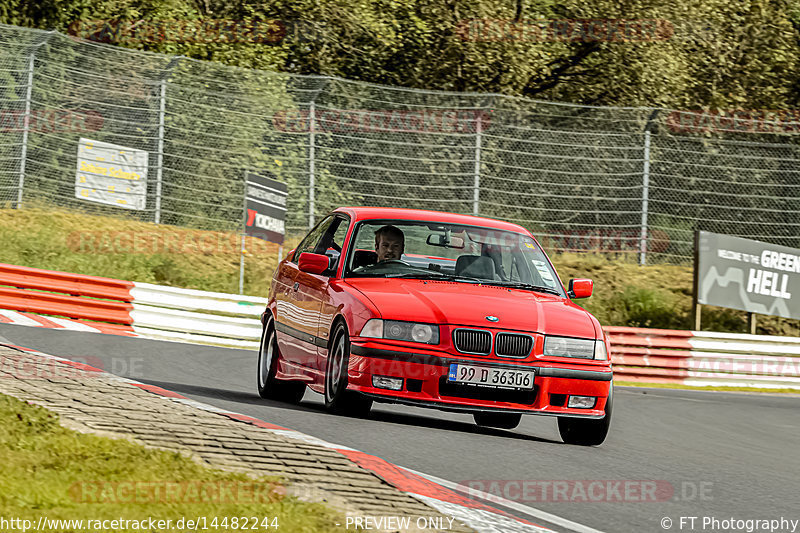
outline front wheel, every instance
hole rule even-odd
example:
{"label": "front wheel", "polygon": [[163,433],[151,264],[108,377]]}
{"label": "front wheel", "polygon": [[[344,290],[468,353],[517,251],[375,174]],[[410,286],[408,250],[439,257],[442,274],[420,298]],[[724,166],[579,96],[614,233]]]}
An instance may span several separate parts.
{"label": "front wheel", "polygon": [[609,430],[612,411],[612,393],[610,390],[605,412],[605,417],[599,420],[595,419],[584,419],[564,417],[558,417],[558,427],[561,438],[565,443],[570,444],[588,446],[596,446],[602,444],[606,438]]}
{"label": "front wheel", "polygon": [[354,416],[366,416],[371,408],[372,400],[366,398],[354,391],[347,390],[350,349],[349,335],[346,327],[343,323],[339,323],[334,332],[333,341],[329,350],[326,368],[324,393],[325,405],[328,411],[335,414],[344,414]]}
{"label": "front wheel", "polygon": [[497,413],[491,412],[489,413],[477,412],[472,414],[475,422],[478,426],[505,429],[513,429],[517,427],[521,420],[522,414],[518,413]]}
{"label": "front wheel", "polygon": [[299,402],[303,397],[306,385],[301,382],[296,382],[277,380],[276,375],[279,355],[276,334],[274,326],[274,321],[270,319],[263,329],[259,350],[258,365],[258,377],[257,382],[259,395],[263,398],[293,403]]}

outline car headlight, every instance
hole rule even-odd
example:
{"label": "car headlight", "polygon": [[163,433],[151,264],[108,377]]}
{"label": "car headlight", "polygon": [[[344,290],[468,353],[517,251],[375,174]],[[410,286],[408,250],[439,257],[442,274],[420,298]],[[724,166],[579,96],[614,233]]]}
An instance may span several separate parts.
{"label": "car headlight", "polygon": [[439,329],[438,325],[400,321],[376,319],[371,319],[365,325],[360,335],[361,337],[389,339],[431,344],[439,344]]}
{"label": "car headlight", "polygon": [[581,339],[566,337],[546,336],[544,344],[544,356],[550,356],[569,357],[590,359],[607,360],[606,348],[602,340],[585,339]]}

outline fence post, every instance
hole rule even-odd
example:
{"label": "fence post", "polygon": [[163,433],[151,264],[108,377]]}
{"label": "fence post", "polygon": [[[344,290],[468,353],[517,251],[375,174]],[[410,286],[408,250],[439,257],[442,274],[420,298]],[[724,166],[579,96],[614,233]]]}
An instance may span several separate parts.
{"label": "fence post", "polygon": [[166,90],[166,79],[162,77],[159,82],[160,88],[159,118],[158,121],[158,140],[157,157],[156,180],[155,210],[154,219],[154,224],[160,224],[161,214],[161,204],[163,171],[163,158],[165,126]]}
{"label": "fence post", "polygon": [[25,177],[28,142],[31,114],[33,79],[35,64],[35,58],[36,52],[40,46],[44,45],[55,32],[51,31],[45,33],[33,46],[29,56],[25,104],[25,113],[23,119],[23,131],[19,172],[17,202],[15,208],[20,209],[22,205]]}
{"label": "fence post", "polygon": [[479,112],[476,121],[476,132],[475,155],[474,180],[473,187],[473,215],[477,216],[479,213],[480,191],[480,175],[482,134],[482,116]]}
{"label": "fence post", "polygon": [[156,189],[155,200],[154,223],[160,225],[161,217],[162,184],[163,182],[163,160],[165,133],[166,92],[167,83],[167,79],[172,70],[184,56],[174,56],[162,73],[159,80],[159,105],[158,128],[157,162],[156,175]]}
{"label": "fence post", "polygon": [[315,106],[315,102],[312,98],[309,108],[309,187],[308,200],[309,204],[308,211],[308,224],[309,230],[314,227],[315,211],[315,133],[316,127]]}
{"label": "fence post", "polygon": [[651,128],[659,110],[653,111],[648,119],[644,134],[643,172],[642,181],[642,207],[640,241],[640,266],[646,265],[647,241],[648,213],[649,196],[650,164]]}

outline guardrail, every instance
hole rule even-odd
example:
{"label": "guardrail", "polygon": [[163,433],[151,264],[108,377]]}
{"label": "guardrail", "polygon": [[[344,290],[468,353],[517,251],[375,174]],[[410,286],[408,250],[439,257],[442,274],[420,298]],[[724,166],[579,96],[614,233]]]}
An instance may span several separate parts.
{"label": "guardrail", "polygon": [[132,334],[143,337],[237,348],[254,349],[258,347],[261,331],[259,317],[267,302],[265,298],[186,289],[10,265],[0,263],[0,309],[51,316],[47,319],[29,315],[19,317],[22,324],[34,320],[39,326],[51,323],[56,327],[64,327],[64,323],[55,317],[66,317],[78,320],[80,324],[105,332]]}
{"label": "guardrail", "polygon": [[[9,309],[7,313],[26,312],[51,316],[47,318],[35,315],[20,316],[16,322],[63,327],[64,320],[54,317],[68,317],[96,330],[141,336],[149,338],[255,350],[260,342],[261,328],[259,317],[268,300],[264,298],[178,288],[0,264],[0,309]],[[656,383],[676,383],[699,386],[732,386],[800,389],[800,338],[622,327],[605,327],[611,342],[611,356],[616,380]]]}
{"label": "guardrail", "polygon": [[728,386],[785,389],[800,389],[800,338],[741,334],[620,327],[605,327],[611,343],[611,356],[616,380],[656,383],[675,383],[697,386]]}

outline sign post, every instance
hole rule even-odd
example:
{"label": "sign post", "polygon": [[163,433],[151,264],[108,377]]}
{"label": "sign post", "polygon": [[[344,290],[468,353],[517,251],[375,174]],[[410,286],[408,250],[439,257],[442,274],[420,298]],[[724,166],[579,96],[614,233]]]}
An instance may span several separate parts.
{"label": "sign post", "polygon": [[748,313],[748,330],[754,334],[757,314],[771,315],[800,320],[800,249],[707,232],[698,231],[695,240],[695,278],[694,303],[695,327],[699,329],[700,305],[711,305],[741,310]]}
{"label": "sign post", "polygon": [[285,184],[274,179],[274,176],[268,177],[248,172],[245,175],[244,214],[244,228],[241,243],[239,293],[243,294],[244,272],[245,236],[259,238],[279,245],[279,263],[282,258],[282,245],[284,241],[286,208],[288,189]]}

